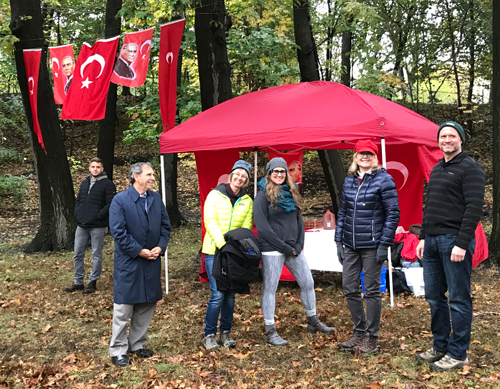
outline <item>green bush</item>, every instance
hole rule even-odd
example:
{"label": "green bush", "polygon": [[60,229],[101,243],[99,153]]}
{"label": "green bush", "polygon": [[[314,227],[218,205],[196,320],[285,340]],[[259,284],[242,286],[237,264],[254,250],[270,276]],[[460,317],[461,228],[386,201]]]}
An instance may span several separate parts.
{"label": "green bush", "polygon": [[4,164],[8,162],[20,162],[23,160],[23,156],[14,149],[10,148],[8,148],[0,147],[0,164]]}
{"label": "green bush", "polygon": [[0,199],[5,199],[9,197],[13,197],[21,202],[24,201],[26,192],[29,185],[28,180],[22,176],[18,177],[10,175],[4,176],[0,176]]}

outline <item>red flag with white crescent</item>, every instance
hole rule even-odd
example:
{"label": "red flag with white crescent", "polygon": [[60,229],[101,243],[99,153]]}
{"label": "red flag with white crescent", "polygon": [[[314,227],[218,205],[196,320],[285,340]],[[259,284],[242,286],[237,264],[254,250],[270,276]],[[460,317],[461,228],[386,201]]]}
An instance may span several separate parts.
{"label": "red flag with white crescent", "polygon": [[62,108],[61,119],[88,120],[102,120],[105,116],[106,101],[117,48],[118,46],[119,36],[113,38],[98,40],[94,46],[84,43],[80,52],[70,87]]}
{"label": "red flag with white crescent", "polygon": [[150,55],[153,33],[153,28],[143,31],[128,33],[126,34],[119,56],[115,63],[113,73],[111,77],[111,82],[128,87],[137,87],[143,85],[145,81],[147,73]]}
{"label": "red flag with white crescent", "polygon": [[175,127],[176,104],[177,90],[177,68],[178,56],[184,28],[185,20],[181,19],[161,26],[160,40],[159,69],[159,92],[160,106],[163,124],[163,131],[169,130]]}
{"label": "red flag with white crescent", "polygon": [[32,117],[34,131],[37,135],[38,141],[43,149],[45,149],[42,136],[37,114],[37,103],[38,81],[42,49],[24,49],[23,53],[25,68],[27,78]]}
{"label": "red flag with white crescent", "polygon": [[63,45],[65,46],[49,47],[52,69],[54,84],[54,98],[56,104],[63,104],[67,93],[71,84],[76,62],[72,45]]}

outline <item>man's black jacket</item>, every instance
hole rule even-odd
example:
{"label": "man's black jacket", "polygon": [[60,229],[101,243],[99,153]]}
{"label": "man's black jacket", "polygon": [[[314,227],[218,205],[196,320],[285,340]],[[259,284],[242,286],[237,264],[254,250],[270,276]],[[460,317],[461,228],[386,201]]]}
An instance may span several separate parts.
{"label": "man's black jacket", "polygon": [[88,175],[83,181],[81,185],[76,199],[75,210],[75,215],[78,225],[83,228],[97,228],[108,227],[109,221],[108,222],[109,208],[112,200],[117,191],[112,181],[108,179],[106,173],[102,172],[95,183],[89,191],[91,180],[91,175]]}
{"label": "man's black jacket", "polygon": [[244,228],[238,228],[227,232],[224,236],[227,242],[220,250],[216,250],[214,260],[212,274],[216,280],[218,290],[223,292],[232,291],[239,293],[246,294],[250,293],[249,283],[256,279],[259,275],[258,267],[261,260],[261,253],[256,239],[251,230]]}

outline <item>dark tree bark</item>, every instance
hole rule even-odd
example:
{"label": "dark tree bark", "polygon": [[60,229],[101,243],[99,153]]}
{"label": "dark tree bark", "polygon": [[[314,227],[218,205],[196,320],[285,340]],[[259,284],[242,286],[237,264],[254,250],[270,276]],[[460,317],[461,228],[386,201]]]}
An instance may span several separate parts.
{"label": "dark tree bark", "polygon": [[[315,81],[320,79],[319,75],[317,53],[311,26],[310,22],[309,7],[309,0],[293,0],[294,27],[295,41],[299,47],[297,54],[300,70],[302,82]],[[333,207],[332,211],[337,214],[340,204],[340,195],[345,177],[346,173],[340,156],[337,150],[318,150],[318,152],[327,183],[331,198]]]}
{"label": "dark tree bark", "polygon": [[231,82],[230,78],[231,70],[227,55],[226,32],[230,27],[231,22],[226,13],[226,9],[224,0],[200,0],[195,10],[195,32],[197,51],[200,86],[202,109],[203,111],[232,98]]}
{"label": "dark tree bark", "polygon": [[350,88],[351,74],[351,55],[350,55],[352,48],[352,33],[349,31],[345,31],[342,36],[341,59],[342,68],[341,83],[346,86]]}
{"label": "dark tree bark", "polygon": [[[27,253],[36,252],[57,251],[67,249],[73,249],[74,235],[76,224],[74,217],[74,206],[75,202],[73,185],[68,163],[66,153],[47,67],[47,48],[44,42],[42,27],[41,5],[39,0],[11,0],[11,19],[10,28],[12,32],[19,40],[15,45],[15,56],[17,75],[28,123],[32,150],[34,155],[34,162],[37,179],[40,208],[40,224],[38,232],[34,238],[24,249]],[[38,86],[38,118],[46,150],[46,154],[42,149],[33,130],[33,119],[31,113],[27,80],[22,50],[30,48],[42,48],[42,54]]]}
{"label": "dark tree bark", "polygon": [[[97,155],[103,162],[104,171],[106,172],[109,179],[113,180],[113,169],[116,125],[117,121],[116,105],[117,101],[117,85],[110,82],[109,87],[106,106],[105,118],[99,122],[99,135],[97,149]],[[120,18],[117,18],[117,13],[122,7],[122,0],[107,0],[106,13],[106,17],[105,38],[110,38],[119,35],[121,31]]]}
{"label": "dark tree bark", "polygon": [[[473,91],[475,79],[475,53],[476,35],[476,31],[474,17],[474,0],[469,0],[470,25],[468,33],[468,40],[467,38],[469,49],[469,82],[467,104],[467,109],[468,111],[472,110]],[[472,114],[469,114],[469,118],[467,122],[469,132],[472,133],[473,129],[473,125]]]}
{"label": "dark tree bark", "polygon": [[493,68],[492,95],[493,136],[492,148],[493,164],[493,227],[489,243],[489,257],[491,261],[500,267],[500,22],[500,0],[493,0],[493,10],[492,14],[493,26],[493,60],[492,64]]}

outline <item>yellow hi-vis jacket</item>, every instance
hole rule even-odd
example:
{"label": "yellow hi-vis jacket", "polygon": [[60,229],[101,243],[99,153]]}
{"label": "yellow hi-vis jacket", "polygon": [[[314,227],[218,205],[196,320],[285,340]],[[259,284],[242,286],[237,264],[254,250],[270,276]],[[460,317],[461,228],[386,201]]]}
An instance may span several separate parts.
{"label": "yellow hi-vis jacket", "polygon": [[206,199],[204,207],[204,223],[206,231],[203,242],[202,252],[214,256],[216,247],[220,249],[226,242],[223,235],[227,232],[241,227],[244,228],[252,229],[253,206],[253,202],[249,195],[245,194],[237,200],[233,207],[228,196],[220,191],[216,188],[211,191]]}

